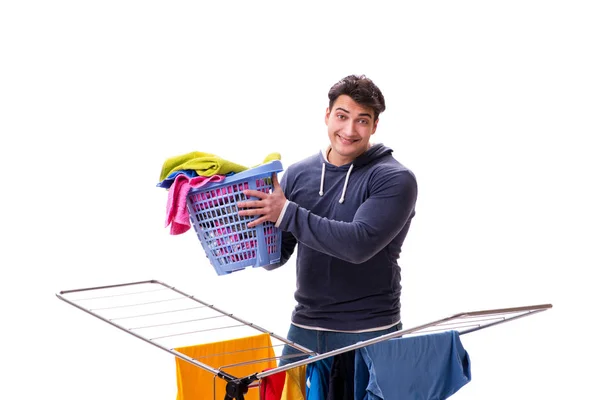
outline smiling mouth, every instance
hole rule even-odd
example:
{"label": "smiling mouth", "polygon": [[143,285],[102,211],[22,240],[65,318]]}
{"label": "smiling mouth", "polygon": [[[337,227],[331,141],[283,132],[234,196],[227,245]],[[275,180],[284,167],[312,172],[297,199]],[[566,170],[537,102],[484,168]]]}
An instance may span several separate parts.
{"label": "smiling mouth", "polygon": [[349,139],[345,138],[342,136],[338,134],[338,138],[344,143],[350,144],[354,143],[358,141],[358,139]]}

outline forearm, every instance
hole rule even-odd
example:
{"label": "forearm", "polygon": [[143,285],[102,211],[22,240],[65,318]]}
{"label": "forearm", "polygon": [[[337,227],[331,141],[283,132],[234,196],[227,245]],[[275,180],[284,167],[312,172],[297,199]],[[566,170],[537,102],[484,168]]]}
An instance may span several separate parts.
{"label": "forearm", "polygon": [[392,241],[410,221],[413,215],[417,194],[417,186],[414,177],[409,174],[400,174],[393,179],[388,179],[373,187],[371,194],[358,208],[350,222],[338,221],[320,216],[292,201],[288,202],[284,213],[278,222],[281,229],[294,235],[297,240],[313,249],[343,260],[353,263],[361,263],[373,257]]}
{"label": "forearm", "polygon": [[397,215],[389,215],[388,219],[395,223],[386,223],[379,226],[369,225],[368,221],[355,220],[351,222],[340,222],[318,216],[290,201],[286,215],[283,219],[283,229],[289,231],[302,243],[316,250],[345,261],[358,264],[367,261],[384,248],[402,229],[411,216],[409,215],[403,218]]}

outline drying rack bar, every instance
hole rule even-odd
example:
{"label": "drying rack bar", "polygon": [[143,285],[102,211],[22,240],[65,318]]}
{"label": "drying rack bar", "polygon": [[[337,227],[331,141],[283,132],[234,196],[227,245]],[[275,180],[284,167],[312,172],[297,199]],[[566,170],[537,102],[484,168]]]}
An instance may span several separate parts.
{"label": "drying rack bar", "polygon": [[[59,299],[119,329],[167,352],[226,381],[227,399],[243,399],[248,389],[265,377],[343,353],[394,338],[452,330],[462,335],[525,317],[550,309],[552,305],[546,304],[465,312],[360,342],[338,349],[319,354],[257,325],[238,317],[158,280],[149,280],[62,291],[56,294]],[[288,345],[299,351],[294,356],[306,357],[301,360],[241,377],[228,373],[226,369],[242,364],[250,364],[264,360],[251,360],[241,363],[217,366],[212,366],[184,354],[178,348],[210,342],[210,336],[215,334],[213,342],[227,340],[226,335],[233,333],[236,338],[258,333],[268,334],[274,342],[272,347]]]}
{"label": "drying rack bar", "polygon": [[[260,373],[256,374],[256,378],[260,379],[273,374],[314,362],[353,350],[359,349],[363,347],[395,338],[404,337],[410,335],[424,334],[437,331],[456,330],[461,335],[469,333],[544,311],[552,307],[551,303],[531,306],[485,310],[461,313],[445,318],[414,327],[386,334],[350,345],[313,356],[308,359],[298,361]],[[431,329],[436,327],[440,329]]]}
{"label": "drying rack bar", "polygon": [[[238,381],[240,379],[221,370],[227,366],[216,368],[201,362],[182,353],[173,346],[162,344],[159,340],[183,335],[213,331],[242,326],[258,332],[270,334],[271,338],[296,348],[300,354],[317,355],[313,351],[291,341],[253,323],[244,320],[230,313],[225,312],[211,304],[207,303],[162,282],[157,280],[148,280],[133,282],[61,291],[55,295],[67,303],[119,329],[169,353],[176,357],[185,361],[228,381]],[[120,309],[131,307],[144,309],[149,305],[175,300],[171,298],[159,300],[125,304],[108,302],[112,304],[97,308],[85,307],[85,302],[92,300],[113,299],[119,297],[124,297],[140,295],[156,292],[156,290],[149,290],[134,292],[123,292],[119,290],[143,285],[157,285],[179,296],[181,300],[188,300],[214,312],[215,314],[201,319],[206,320],[222,317],[236,321],[239,325],[212,326],[202,330],[187,332],[172,332],[168,335],[149,338],[137,332],[135,328],[126,325],[118,321],[159,315],[189,310],[185,308],[173,310],[166,310],[154,312],[146,311],[138,315],[132,315],[111,317],[104,315],[102,311]],[[88,297],[70,300],[67,296],[76,294],[107,291],[112,293],[104,296]],[[169,326],[180,322],[169,321]],[[250,379],[249,384],[256,379]]]}

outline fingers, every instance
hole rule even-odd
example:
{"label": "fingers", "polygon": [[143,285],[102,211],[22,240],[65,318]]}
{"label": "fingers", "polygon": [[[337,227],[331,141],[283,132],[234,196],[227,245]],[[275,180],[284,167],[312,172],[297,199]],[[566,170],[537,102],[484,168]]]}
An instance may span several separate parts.
{"label": "fingers", "polygon": [[267,218],[264,216],[259,218],[258,218],[248,223],[247,222],[247,227],[250,228],[251,228],[260,224],[264,222],[268,222]]}
{"label": "fingers", "polygon": [[261,208],[252,208],[252,205],[246,203],[247,209],[246,208],[242,209],[243,207],[238,206],[239,209],[238,214],[244,216],[248,216],[263,215],[265,214],[265,210]]}
{"label": "fingers", "polygon": [[[249,189],[243,191],[244,194],[248,197],[255,197],[261,199],[266,199],[269,195],[269,193],[266,193],[262,191],[261,191]],[[275,189],[280,189],[280,185],[278,181],[277,174],[278,173],[273,173],[272,176],[273,191],[277,190]]]}
{"label": "fingers", "polygon": [[[238,208],[255,208],[262,207],[262,205],[259,200],[249,200],[251,201],[246,201],[238,202],[237,204]],[[248,215],[250,214],[245,214]]]}
{"label": "fingers", "polygon": [[[249,217],[257,215],[261,215],[262,213],[260,210],[256,209],[251,209],[249,210],[239,210],[238,213],[241,216],[247,216]],[[263,215],[263,216],[257,218],[247,223],[247,228],[251,228],[255,226],[264,222],[268,222],[268,221],[267,217]]]}
{"label": "fingers", "polygon": [[274,172],[272,175],[273,192],[274,191],[280,188],[280,185],[278,181],[277,173]]}
{"label": "fingers", "polygon": [[265,193],[261,191],[248,189],[243,191],[244,195],[246,195],[246,197],[255,197],[261,199],[266,199],[264,198],[268,197],[268,193]]}
{"label": "fingers", "polygon": [[277,200],[280,200],[279,197],[283,197],[283,193],[278,180],[277,173],[272,173],[272,193],[266,193],[262,191],[248,189],[242,192],[249,198],[243,201],[237,202],[238,212],[240,216],[255,217],[257,218],[248,223],[247,227],[253,227],[266,222],[275,222],[277,219],[281,210],[277,208]]}
{"label": "fingers", "polygon": [[[252,190],[244,190],[243,193],[248,198],[254,197],[260,200],[247,200],[243,201],[237,203],[238,208],[243,208],[256,209],[263,207],[261,200],[266,199],[268,195],[262,191]],[[253,210],[245,210],[243,211],[239,210],[240,215],[256,215],[260,213],[254,212],[250,212]]]}

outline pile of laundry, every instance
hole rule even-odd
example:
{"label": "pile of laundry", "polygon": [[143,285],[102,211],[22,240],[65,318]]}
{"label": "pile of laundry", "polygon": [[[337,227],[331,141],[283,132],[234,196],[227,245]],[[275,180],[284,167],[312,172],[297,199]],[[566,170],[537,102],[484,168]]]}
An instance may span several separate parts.
{"label": "pile of laundry", "polygon": [[[186,204],[187,195],[191,189],[195,189],[210,183],[219,182],[232,175],[249,169],[250,168],[225,159],[213,154],[196,151],[168,158],[163,163],[158,184],[155,186],[169,190],[166,211],[165,227],[170,227],[170,234],[178,235],[188,231],[191,227],[189,214]],[[278,153],[269,153],[260,165],[275,160],[280,160],[282,156]]]}

